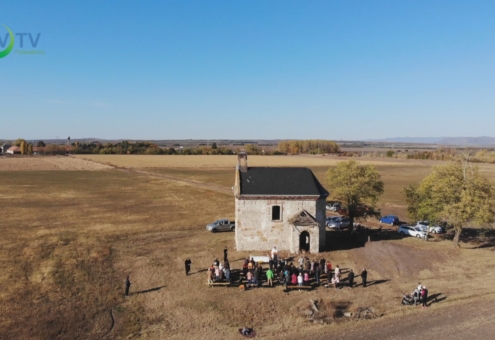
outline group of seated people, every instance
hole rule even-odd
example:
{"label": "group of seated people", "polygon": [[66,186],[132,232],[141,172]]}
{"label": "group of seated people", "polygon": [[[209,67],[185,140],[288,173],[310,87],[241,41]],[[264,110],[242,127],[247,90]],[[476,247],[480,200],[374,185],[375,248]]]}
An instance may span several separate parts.
{"label": "group of seated people", "polygon": [[322,274],[327,274],[332,271],[332,265],[324,259],[313,261],[306,257],[299,258],[299,265],[297,268],[293,262],[281,258],[280,260],[276,255],[271,257],[268,263],[268,269],[264,273],[262,263],[256,263],[253,258],[244,260],[242,268],[242,273],[248,284],[260,285],[263,281],[263,275],[265,275],[268,285],[273,285],[273,281],[276,276],[280,284],[288,286],[290,285],[295,286],[309,286],[313,277],[318,285]]}
{"label": "group of seated people", "polygon": [[207,275],[208,283],[218,282],[222,282],[225,280],[228,284],[231,280],[231,275],[230,264],[227,258],[223,263],[220,263],[218,259],[216,259],[210,267],[207,272]]}

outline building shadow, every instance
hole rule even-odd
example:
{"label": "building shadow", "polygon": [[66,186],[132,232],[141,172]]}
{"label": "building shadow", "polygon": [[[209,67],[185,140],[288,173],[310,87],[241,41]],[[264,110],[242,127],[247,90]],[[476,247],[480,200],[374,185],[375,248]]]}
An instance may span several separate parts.
{"label": "building shadow", "polygon": [[409,236],[400,235],[396,230],[373,228],[366,228],[356,232],[352,232],[349,230],[326,230],[326,235],[325,251],[344,250],[349,250],[364,247],[367,242],[394,240],[399,240]]}
{"label": "building shadow", "polygon": [[167,286],[158,286],[160,287],[155,287],[150,289],[134,292],[133,292],[128,295],[136,295],[143,294],[151,292],[157,291]]}

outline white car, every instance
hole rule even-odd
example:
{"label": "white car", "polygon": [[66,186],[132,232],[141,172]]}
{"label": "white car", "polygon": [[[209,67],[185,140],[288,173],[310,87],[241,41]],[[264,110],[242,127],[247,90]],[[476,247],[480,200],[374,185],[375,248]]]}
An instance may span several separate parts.
{"label": "white car", "polygon": [[336,212],[342,208],[342,207],[340,203],[331,203],[326,205],[326,210],[327,210],[331,211]]}
{"label": "white car", "polygon": [[398,228],[398,233],[402,235],[406,235],[424,239],[427,237],[427,233],[419,227],[415,226],[411,226],[403,225]]}
{"label": "white car", "polygon": [[339,229],[349,228],[350,224],[350,221],[348,217],[339,216],[337,217],[331,218],[330,221],[327,217],[327,227],[334,229],[341,230]]}
{"label": "white car", "polygon": [[430,233],[436,233],[434,234],[442,233],[444,232],[444,228],[440,226],[436,225],[430,226],[430,225],[429,221],[418,221],[416,225],[416,227],[417,227],[426,232],[427,231]]}

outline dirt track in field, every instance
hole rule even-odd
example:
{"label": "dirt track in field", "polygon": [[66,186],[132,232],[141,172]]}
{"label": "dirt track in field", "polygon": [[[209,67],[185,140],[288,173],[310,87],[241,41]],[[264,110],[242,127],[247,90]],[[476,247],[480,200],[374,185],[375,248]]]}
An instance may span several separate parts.
{"label": "dirt track in field", "polygon": [[206,183],[198,181],[190,180],[174,176],[160,174],[158,173],[154,173],[127,168],[117,168],[118,170],[143,176],[165,179],[184,184],[189,185],[195,186],[195,187],[214,191],[225,194],[233,195],[232,189],[229,189],[222,186],[210,183]]}

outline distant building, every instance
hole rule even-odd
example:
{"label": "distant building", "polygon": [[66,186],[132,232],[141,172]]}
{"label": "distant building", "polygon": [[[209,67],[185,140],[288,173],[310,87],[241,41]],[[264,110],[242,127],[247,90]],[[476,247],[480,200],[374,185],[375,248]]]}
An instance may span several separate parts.
{"label": "distant building", "polygon": [[272,167],[247,167],[247,153],[241,152],[238,156],[234,189],[235,195],[235,235],[237,251],[248,250],[268,251],[274,247],[281,251],[285,250],[294,253],[305,251],[316,253],[325,248],[325,239],[326,199],[329,194],[319,182],[310,169],[306,168]]}
{"label": "distant building", "polygon": [[21,154],[21,150],[20,147],[16,146],[12,146],[5,152],[8,154]]}
{"label": "distant building", "polygon": [[11,146],[12,148],[12,145],[8,143],[4,143],[1,147],[0,145],[0,153],[5,153],[3,154],[7,153],[7,151]]}

